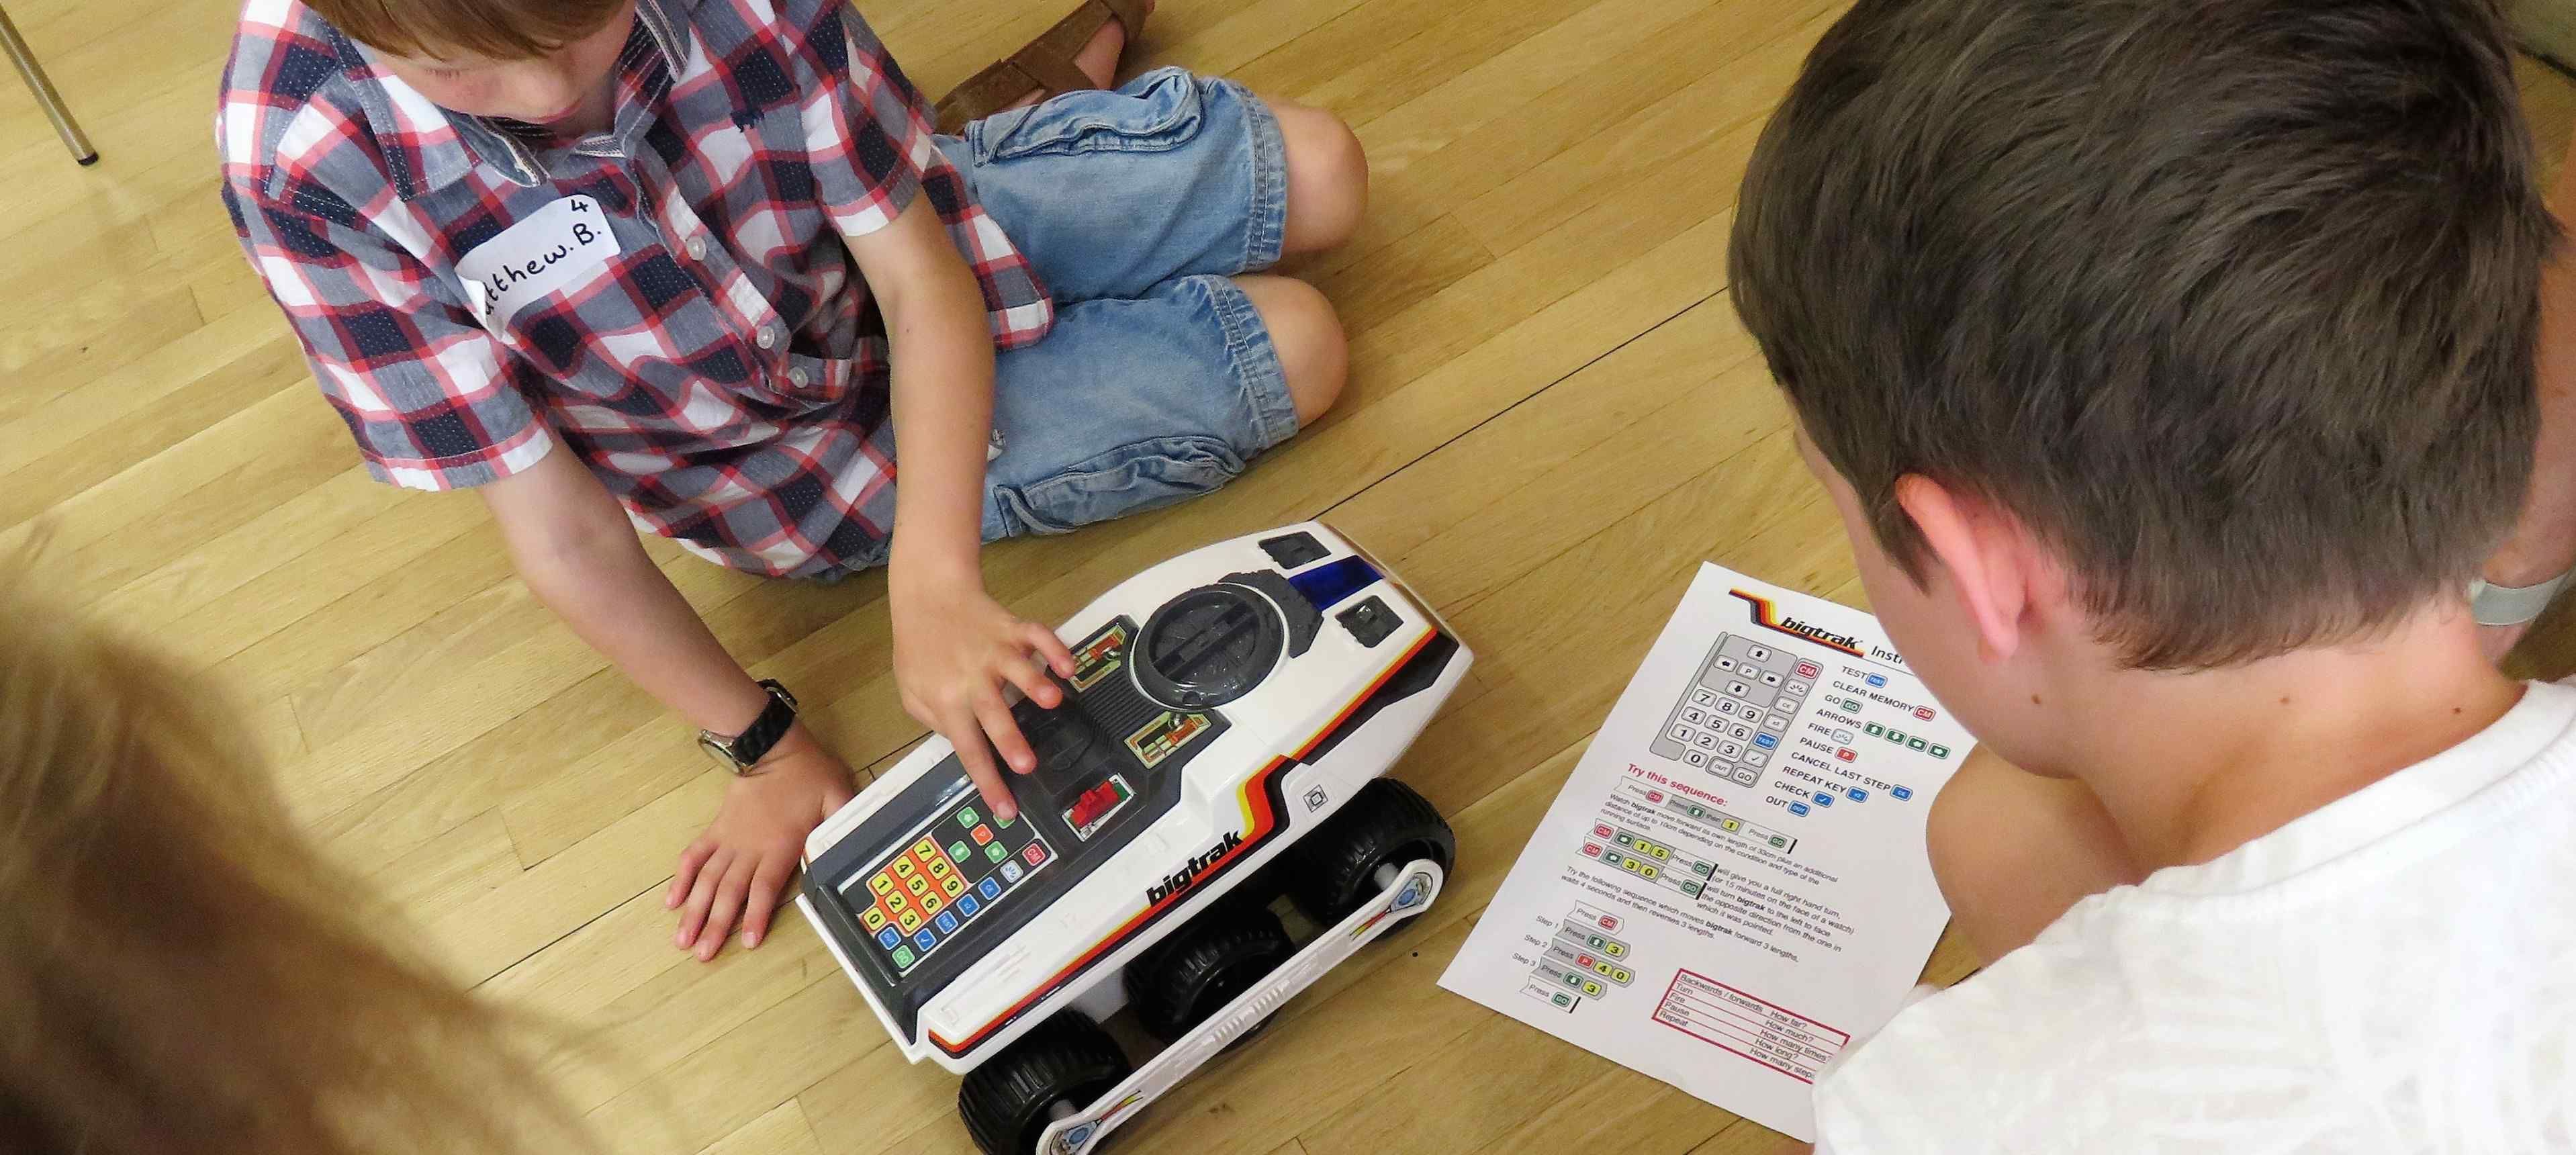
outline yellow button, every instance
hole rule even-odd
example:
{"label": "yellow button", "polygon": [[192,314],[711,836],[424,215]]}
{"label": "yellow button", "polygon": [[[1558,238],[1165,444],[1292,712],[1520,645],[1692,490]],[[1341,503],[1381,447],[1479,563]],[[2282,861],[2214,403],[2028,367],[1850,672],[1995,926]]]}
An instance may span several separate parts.
{"label": "yellow button", "polygon": [[944,855],[940,857],[930,860],[927,868],[930,876],[934,878],[945,878],[951,874],[953,868]]}
{"label": "yellow button", "polygon": [[1659,860],[1668,860],[1671,852],[1668,848],[1661,846],[1655,846],[1651,852],[1653,857]]}
{"label": "yellow button", "polygon": [[924,915],[934,915],[946,905],[946,900],[937,893],[922,896],[919,900]]}
{"label": "yellow button", "polygon": [[949,897],[953,898],[963,893],[966,887],[963,878],[953,876],[943,880],[940,885],[942,893]]}
{"label": "yellow button", "polygon": [[1735,831],[1740,828],[1740,824],[1737,820],[1731,819],[1726,819],[1721,824],[1723,829],[1729,831]]}
{"label": "yellow button", "polygon": [[870,887],[873,892],[881,895],[894,893],[896,886],[894,879],[888,874],[881,873],[870,879]]}
{"label": "yellow button", "polygon": [[937,845],[929,838],[925,837],[915,844],[912,849],[914,853],[927,860],[937,853]]}
{"label": "yellow button", "polygon": [[881,929],[887,922],[886,916],[880,908],[873,906],[860,913],[865,928],[872,932]]}
{"label": "yellow button", "polygon": [[1585,994],[1593,996],[1600,996],[1605,989],[1596,981],[1587,980],[1581,985]]}
{"label": "yellow button", "polygon": [[929,880],[917,875],[906,880],[905,887],[912,894],[918,896],[926,893],[929,889]]}
{"label": "yellow button", "polygon": [[1626,949],[1624,943],[1610,942],[1604,946],[1605,953],[1613,957],[1623,957]]}
{"label": "yellow button", "polygon": [[1660,873],[1657,867],[1648,865],[1641,868],[1640,872],[1643,877],[1650,880],[1656,879]]}
{"label": "yellow button", "polygon": [[911,859],[907,857],[897,859],[892,865],[891,869],[895,877],[902,878],[908,878],[916,873],[917,867]]}
{"label": "yellow button", "polygon": [[1646,868],[1641,863],[1633,859],[1623,860],[1623,867],[1628,871],[1632,873],[1638,873]]}
{"label": "yellow button", "polygon": [[1624,984],[1630,982],[1633,973],[1623,968],[1615,968],[1611,977],[1617,982]]}
{"label": "yellow button", "polygon": [[909,933],[918,929],[923,923],[923,916],[918,912],[908,908],[897,913],[897,925],[902,931]]}
{"label": "yellow button", "polygon": [[1614,968],[1609,964],[1605,962],[1596,962],[1593,968],[1596,972],[1606,977],[1612,974]]}

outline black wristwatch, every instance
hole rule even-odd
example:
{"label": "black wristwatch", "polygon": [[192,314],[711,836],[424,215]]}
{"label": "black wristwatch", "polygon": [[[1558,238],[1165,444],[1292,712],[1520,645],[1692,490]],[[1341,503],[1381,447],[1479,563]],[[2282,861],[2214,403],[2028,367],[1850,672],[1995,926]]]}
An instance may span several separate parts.
{"label": "black wristwatch", "polygon": [[775,680],[763,680],[759,683],[771,700],[749,726],[738,735],[729,738],[702,730],[697,741],[713,758],[737,776],[749,774],[792,728],[797,718],[797,702],[785,687]]}

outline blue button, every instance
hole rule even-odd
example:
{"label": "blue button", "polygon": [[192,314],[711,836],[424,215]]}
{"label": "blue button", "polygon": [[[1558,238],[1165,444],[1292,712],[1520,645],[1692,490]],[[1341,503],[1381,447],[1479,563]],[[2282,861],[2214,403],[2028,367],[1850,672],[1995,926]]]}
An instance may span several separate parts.
{"label": "blue button", "polygon": [[1913,794],[1909,786],[1896,786],[1889,789],[1889,793],[1898,800],[1910,800]]}
{"label": "blue button", "polygon": [[981,904],[977,898],[971,894],[959,896],[956,902],[956,910],[963,915],[970,916],[976,913],[980,908]]}
{"label": "blue button", "polygon": [[978,889],[985,899],[993,899],[1000,896],[1002,889],[1001,883],[997,880],[988,876],[980,885]]}
{"label": "blue button", "polygon": [[1820,807],[1830,807],[1834,802],[1834,796],[1828,792],[1818,791],[1813,794],[1812,798],[1815,804]]}
{"label": "blue button", "polygon": [[1852,802],[1866,802],[1869,793],[1863,788],[1852,787],[1846,790],[1846,795]]}
{"label": "blue button", "polygon": [[926,928],[913,935],[913,942],[923,951],[927,951],[933,948],[938,940],[936,936],[930,929]]}
{"label": "blue button", "polygon": [[959,925],[956,916],[953,912],[942,912],[934,919],[934,924],[938,932],[942,934],[953,934]]}
{"label": "blue button", "polygon": [[1794,815],[1804,816],[1808,814],[1810,808],[1804,802],[1792,802],[1787,805],[1787,809]]}
{"label": "blue button", "polygon": [[1002,867],[1002,876],[1006,882],[1015,883],[1022,877],[1023,871],[1016,861],[1006,861]]}
{"label": "blue button", "polygon": [[890,950],[901,944],[902,938],[899,932],[891,927],[880,929],[877,936],[878,940],[883,947]]}
{"label": "blue button", "polygon": [[1753,741],[1756,746],[1766,750],[1775,749],[1778,744],[1777,736],[1767,733],[1755,735]]}
{"label": "blue button", "polygon": [[1883,688],[1888,684],[1885,675],[1875,674],[1870,674],[1866,676],[1867,684],[1874,688]]}

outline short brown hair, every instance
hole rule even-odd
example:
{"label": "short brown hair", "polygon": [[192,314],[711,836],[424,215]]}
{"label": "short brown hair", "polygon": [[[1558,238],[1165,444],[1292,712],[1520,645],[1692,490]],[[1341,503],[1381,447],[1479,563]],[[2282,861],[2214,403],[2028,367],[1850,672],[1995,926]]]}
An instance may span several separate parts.
{"label": "short brown hair", "polygon": [[2102,637],[2139,668],[2228,665],[2381,629],[2465,582],[2515,518],[2531,465],[2539,271],[2558,235],[2538,189],[2498,12],[2475,0],[1863,0],[1823,37],[1762,137],[1744,183],[1730,251],[1735,304],[1822,455],[1853,485],[1880,541],[1919,582],[1923,542],[1892,495],[1899,477],[1919,473],[2007,508],[2065,560]]}
{"label": "short brown hair", "polygon": [[400,56],[441,56],[460,50],[497,60],[519,60],[544,56],[598,30],[619,11],[626,0],[306,0],[307,5],[342,33],[367,46]]}
{"label": "short brown hair", "polygon": [[307,847],[268,788],[268,773],[225,720],[225,702],[130,645],[109,639],[27,592],[35,567],[0,559],[0,813],[0,1142],[14,1155],[346,1155],[589,1151],[597,1146],[524,1048],[552,1044],[551,1033],[468,993],[381,932],[386,916],[356,883]]}

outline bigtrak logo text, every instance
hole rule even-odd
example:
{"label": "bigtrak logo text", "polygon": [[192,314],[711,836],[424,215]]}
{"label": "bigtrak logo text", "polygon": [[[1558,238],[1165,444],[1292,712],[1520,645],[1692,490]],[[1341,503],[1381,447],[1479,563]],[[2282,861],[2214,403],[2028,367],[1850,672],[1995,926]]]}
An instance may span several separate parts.
{"label": "bigtrak logo text", "polygon": [[1818,643],[1857,657],[1903,664],[1902,655],[1873,644],[1864,649],[1862,642],[1853,636],[1837,633],[1793,617],[1782,617],[1771,599],[1739,590],[1731,590],[1730,594],[1748,603],[1753,624]]}
{"label": "bigtrak logo text", "polygon": [[1207,870],[1243,843],[1241,832],[1229,832],[1211,849],[1188,860],[1181,869],[1170,874],[1163,882],[1148,887],[1148,905],[1156,903],[1187,888]]}

